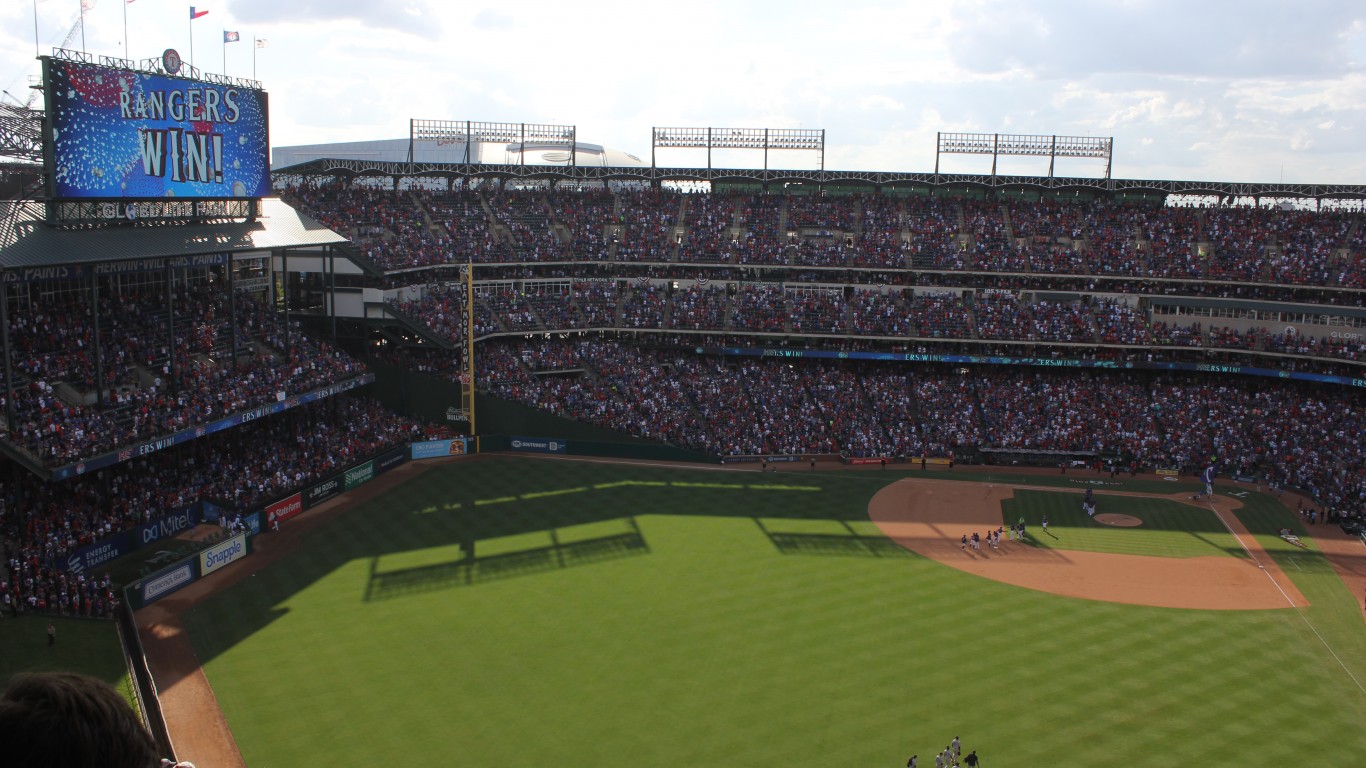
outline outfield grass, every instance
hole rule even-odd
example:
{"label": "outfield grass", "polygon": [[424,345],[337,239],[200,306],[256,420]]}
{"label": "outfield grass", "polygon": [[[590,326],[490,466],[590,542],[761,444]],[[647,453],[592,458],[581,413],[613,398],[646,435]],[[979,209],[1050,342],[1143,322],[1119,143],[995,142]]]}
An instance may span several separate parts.
{"label": "outfield grass", "polygon": [[[1054,596],[974,577],[888,545],[867,518],[867,500],[897,473],[843,472],[760,475],[510,459],[440,467],[339,517],[309,537],[303,551],[209,600],[187,616],[192,638],[248,765],[368,766],[402,764],[653,766],[901,765],[916,751],[924,764],[956,734],[990,766],[1097,765],[1284,765],[1312,758],[1329,765],[1366,764],[1366,697],[1327,651],[1329,646],[1358,679],[1366,681],[1366,641],[1355,601],[1327,569],[1287,570],[1315,605],[1306,611],[1196,611],[1117,605]],[[1274,522],[1273,501],[1248,508]]]}
{"label": "outfield grass", "polygon": [[[1098,513],[1125,514],[1144,521],[1140,527],[1109,526],[1096,521],[1081,510],[1081,495],[1056,492],[1016,489],[1013,498],[1002,502],[1004,524],[1009,525],[1024,517],[1031,542],[1044,548],[1180,558],[1206,556],[1246,557],[1246,551],[1210,510],[1167,499],[1141,497],[1097,495]],[[1044,514],[1049,518],[1049,531],[1043,531],[1041,524]]]}
{"label": "outfield grass", "polygon": [[[32,672],[66,671],[83,673],[105,681],[121,691],[130,703],[136,705],[114,622],[46,616],[22,616],[16,619],[5,616],[0,623],[0,688],[16,674]],[[46,627],[50,621],[56,629],[57,643],[50,648],[47,643]]]}

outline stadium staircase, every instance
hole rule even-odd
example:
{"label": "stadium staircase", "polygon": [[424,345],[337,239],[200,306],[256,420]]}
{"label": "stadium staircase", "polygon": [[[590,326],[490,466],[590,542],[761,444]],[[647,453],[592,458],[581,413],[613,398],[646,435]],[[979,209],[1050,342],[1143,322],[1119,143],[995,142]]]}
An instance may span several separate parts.
{"label": "stadium staircase", "polygon": [[672,245],[667,258],[668,263],[679,263],[679,257],[683,242],[687,239],[688,233],[686,224],[687,200],[686,196],[680,195],[676,221],[673,226],[671,234]]}

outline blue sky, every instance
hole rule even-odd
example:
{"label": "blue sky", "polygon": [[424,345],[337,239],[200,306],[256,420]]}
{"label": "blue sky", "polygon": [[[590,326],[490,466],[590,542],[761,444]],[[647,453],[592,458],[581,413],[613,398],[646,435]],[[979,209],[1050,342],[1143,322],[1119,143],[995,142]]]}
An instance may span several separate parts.
{"label": "blue sky", "polygon": [[[826,129],[828,170],[932,171],[936,130],[1114,137],[1116,177],[1237,181],[1358,184],[1366,181],[1366,5],[1357,1],[1244,2],[1147,0],[919,2],[614,2],[610,0],[481,3],[405,0],[195,0],[209,14],[190,24],[189,3],[172,0],[87,0],[85,47],[90,53],[124,57],[123,12],[127,10],[129,59],[149,58],[172,46],[188,59],[193,25],[195,65],[212,72],[224,71],[223,29],[241,32],[243,42],[227,45],[226,73],[251,77],[254,50],[257,76],[270,93],[272,145],[406,137],[409,118],[574,124],[581,138],[648,158],[653,125]],[[61,42],[79,14],[80,0],[8,0],[0,5],[0,85],[23,100],[35,73],[34,10],[42,52]],[[945,157],[943,170],[986,173],[990,158]],[[1002,160],[1001,172],[1044,175],[1046,160]],[[1059,175],[1101,176],[1094,161],[1059,161]],[[793,152],[770,159],[775,167],[811,168],[815,156]],[[702,165],[705,155],[678,151],[660,154],[660,164]],[[718,156],[717,165],[758,167],[761,154]],[[254,49],[252,37],[269,39],[269,48]]]}

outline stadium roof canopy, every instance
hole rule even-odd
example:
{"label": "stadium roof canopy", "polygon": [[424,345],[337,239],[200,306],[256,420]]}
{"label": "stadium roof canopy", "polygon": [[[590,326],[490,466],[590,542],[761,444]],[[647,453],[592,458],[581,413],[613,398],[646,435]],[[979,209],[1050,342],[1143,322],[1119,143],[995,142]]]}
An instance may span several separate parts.
{"label": "stadium roof canopy", "polygon": [[318,158],[288,166],[272,168],[272,176],[331,176],[343,178],[372,177],[488,178],[571,181],[636,181],[640,182],[693,181],[772,184],[791,183],[843,186],[860,185],[879,187],[975,187],[987,190],[1019,190],[1113,194],[1122,193],[1235,197],[1326,199],[1366,199],[1366,184],[1346,185],[1155,180],[968,174],[810,170],[632,167],[411,162],[339,158]]}
{"label": "stadium roof canopy", "polygon": [[[274,197],[261,200],[261,213],[256,219],[245,221],[218,221],[178,225],[120,226],[73,228],[56,228],[46,224],[44,203],[35,201],[22,202],[11,226],[0,228],[0,269],[7,270],[131,260],[190,256],[346,244],[346,238]],[[12,212],[0,210],[0,221]]]}

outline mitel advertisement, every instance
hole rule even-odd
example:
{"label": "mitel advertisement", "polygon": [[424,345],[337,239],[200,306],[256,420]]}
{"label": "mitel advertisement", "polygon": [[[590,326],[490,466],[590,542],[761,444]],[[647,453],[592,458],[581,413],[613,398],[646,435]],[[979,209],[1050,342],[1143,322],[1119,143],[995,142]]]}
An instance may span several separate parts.
{"label": "mitel advertisement", "polygon": [[565,453],[567,449],[567,443],[564,439],[533,438],[513,436],[510,443],[512,450],[519,451],[550,453]]}
{"label": "mitel advertisement", "polygon": [[211,573],[234,561],[245,557],[247,553],[246,534],[242,533],[233,537],[200,553],[200,568],[201,576]]}
{"label": "mitel advertisement", "polygon": [[136,198],[140,199],[189,198],[263,198],[270,194],[267,94],[263,91],[237,86],[43,57],[48,135],[45,142],[52,196],[59,198]]}
{"label": "mitel advertisement", "polygon": [[199,522],[194,507],[178,511],[147,524],[140,525],[135,528],[136,547],[142,547],[165,538],[171,538],[180,533],[193,528]]}

